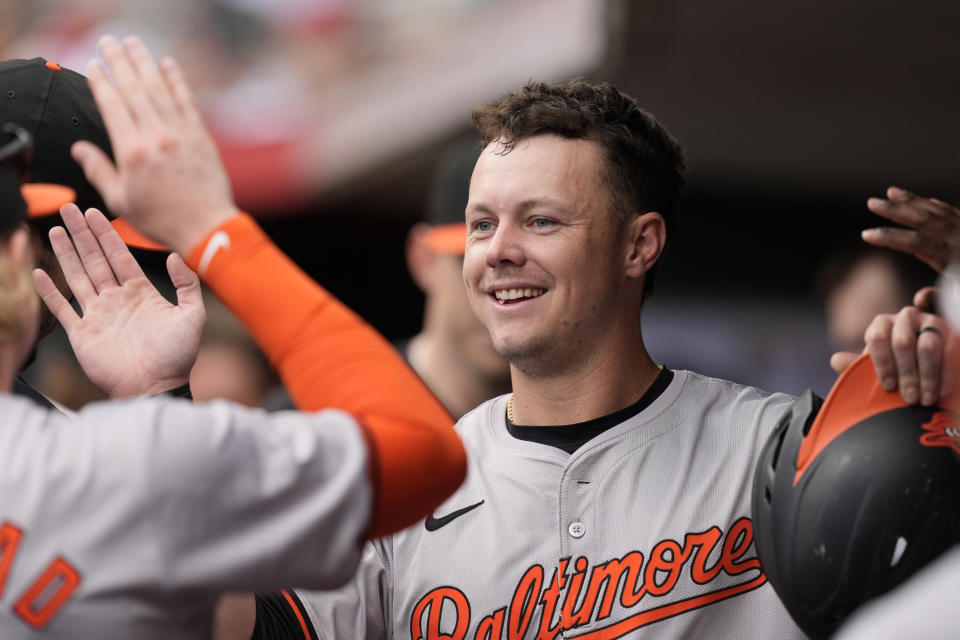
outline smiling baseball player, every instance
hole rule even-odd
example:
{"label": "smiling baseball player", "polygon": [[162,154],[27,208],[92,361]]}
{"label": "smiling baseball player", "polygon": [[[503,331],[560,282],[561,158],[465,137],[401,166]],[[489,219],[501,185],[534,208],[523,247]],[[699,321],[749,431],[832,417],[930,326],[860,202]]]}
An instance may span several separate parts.
{"label": "smiling baseball player", "polygon": [[[161,190],[157,198],[145,189],[125,189],[120,209],[147,215],[171,215],[185,225],[168,241],[196,267],[203,260],[205,277],[250,326],[301,405],[320,412],[267,414],[220,402],[197,406],[181,400],[150,398],[90,405],[71,418],[9,395],[1,395],[5,425],[0,438],[0,637],[209,638],[213,603],[221,591],[295,585],[334,586],[349,577],[359,559],[363,539],[403,527],[423,516],[457,486],[465,472],[462,446],[450,427],[450,418],[384,339],[295,267],[247,216],[237,214],[221,164],[180,77],[166,76],[166,124],[193,145],[184,152],[214,163],[209,171],[191,174],[189,163],[172,163],[129,178],[131,146],[141,148],[149,104],[129,99],[143,85],[132,59],[145,53],[139,45],[125,52],[110,39],[103,50],[117,84],[116,90],[100,68],[94,84],[117,159],[113,183],[85,147],[76,152],[94,183],[114,196],[140,179]],[[163,302],[102,213],[62,207],[65,228],[51,231],[51,243],[83,314],[77,314],[43,271],[33,274],[38,292],[65,329],[75,350],[110,349],[118,374],[105,379],[123,390],[136,377],[154,376],[158,392],[187,379],[197,341],[172,342],[163,338],[171,325],[186,324],[199,338],[203,318],[198,279],[174,253],[167,266],[178,293],[178,306]],[[18,189],[20,167],[4,171],[2,213],[7,230],[0,251],[22,269],[31,263],[25,230],[16,227],[27,213]],[[0,369],[6,390],[36,330],[36,315],[24,319],[23,330],[0,339]],[[208,254],[210,242],[179,244],[180,239],[209,237],[228,238]],[[230,214],[210,227],[196,209]],[[161,376],[148,365],[159,353],[170,368]],[[212,193],[222,200],[218,208],[203,197]],[[19,302],[12,307],[23,312],[37,306]],[[3,279],[3,293],[10,292],[10,278]]]}
{"label": "smiling baseball player", "polygon": [[[458,423],[470,459],[470,475],[461,489],[414,526],[368,545],[355,580],[336,593],[289,591],[260,601],[257,636],[294,632],[301,637],[455,640],[482,638],[802,637],[761,573],[752,542],[748,489],[757,454],[791,398],[656,365],[644,347],[639,318],[682,182],[682,158],[670,136],[631,99],[609,86],[576,82],[553,85],[534,84],[476,113],[487,146],[478,162],[470,189],[464,274],[472,306],[511,365],[514,393],[484,403]],[[223,172],[176,64],[164,60],[159,73],[138,41],[101,43],[112,81],[98,64],[90,68],[91,85],[114,144],[115,165],[92,145],[76,145],[73,152],[114,213],[126,216],[148,235],[180,251],[247,324],[271,354],[299,406],[308,406],[324,393],[353,401],[361,417],[366,398],[403,400],[408,392],[379,377],[372,383],[337,371],[340,320],[321,321],[329,307],[273,249],[248,217],[236,213]],[[915,310],[881,326],[871,345],[879,368],[891,364],[904,392],[941,381],[926,349],[938,336],[910,324],[943,322]],[[411,488],[383,483],[379,495],[385,512]],[[889,350],[892,330],[914,336],[907,355]],[[382,438],[373,445],[380,456],[390,456],[403,440]],[[396,525],[411,519],[393,510],[382,518]],[[273,628],[268,611],[289,614]]]}
{"label": "smiling baseball player", "polygon": [[[458,424],[470,460],[468,481],[424,521],[369,545],[355,581],[335,593],[296,592],[259,597],[254,638],[393,638],[410,640],[748,638],[803,638],[762,573],[753,542],[749,489],[760,449],[791,401],[790,397],[657,365],[646,351],[641,328],[642,305],[675,214],[684,173],[680,149],[667,132],[633,100],[610,85],[573,81],[549,84],[533,83],[473,112],[485,146],[474,170],[466,212],[467,233],[463,275],[472,307],[511,366],[513,393],[492,399],[464,416]],[[920,325],[944,328],[941,319],[914,310],[878,327],[871,348],[883,380],[888,362],[900,373],[902,394],[940,382],[938,333],[915,334]],[[913,340],[891,356],[892,326]]]}

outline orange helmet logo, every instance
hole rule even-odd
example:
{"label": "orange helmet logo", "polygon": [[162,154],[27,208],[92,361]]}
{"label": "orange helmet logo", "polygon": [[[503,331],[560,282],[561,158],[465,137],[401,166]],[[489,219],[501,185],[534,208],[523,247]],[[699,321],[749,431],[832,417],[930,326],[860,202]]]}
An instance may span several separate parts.
{"label": "orange helmet logo", "polygon": [[921,445],[929,446],[939,446],[950,447],[960,455],[960,423],[957,412],[942,410],[934,414],[929,422],[922,424],[925,431],[920,438]]}

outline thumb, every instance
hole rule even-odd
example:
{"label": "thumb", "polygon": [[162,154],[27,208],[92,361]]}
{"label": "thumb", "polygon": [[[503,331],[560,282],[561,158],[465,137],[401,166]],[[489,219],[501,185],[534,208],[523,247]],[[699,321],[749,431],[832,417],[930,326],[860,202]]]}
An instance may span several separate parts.
{"label": "thumb", "polygon": [[833,354],[830,359],[830,366],[838,375],[844,371],[860,354],[853,352],[840,351]]}
{"label": "thumb", "polygon": [[922,311],[929,313],[937,313],[937,299],[939,296],[939,290],[933,286],[927,286],[919,290],[914,294],[913,301],[913,305]]}
{"label": "thumb", "polygon": [[122,200],[121,184],[118,172],[107,154],[96,145],[88,141],[81,140],[74,143],[71,147],[71,154],[75,161],[80,164],[87,179],[101,195],[111,211],[119,214]]}
{"label": "thumb", "polygon": [[186,264],[182,257],[177,253],[172,253],[167,257],[166,267],[172,283],[176,288],[178,307],[198,307],[202,309],[202,295],[199,278]]}

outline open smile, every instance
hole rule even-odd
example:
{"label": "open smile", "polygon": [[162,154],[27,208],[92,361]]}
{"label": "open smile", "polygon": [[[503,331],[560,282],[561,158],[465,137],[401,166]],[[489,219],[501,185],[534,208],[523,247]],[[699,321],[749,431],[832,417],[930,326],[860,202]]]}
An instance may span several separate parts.
{"label": "open smile", "polygon": [[546,289],[540,288],[509,288],[505,289],[497,289],[492,292],[492,296],[499,305],[510,305],[536,298],[546,293]]}

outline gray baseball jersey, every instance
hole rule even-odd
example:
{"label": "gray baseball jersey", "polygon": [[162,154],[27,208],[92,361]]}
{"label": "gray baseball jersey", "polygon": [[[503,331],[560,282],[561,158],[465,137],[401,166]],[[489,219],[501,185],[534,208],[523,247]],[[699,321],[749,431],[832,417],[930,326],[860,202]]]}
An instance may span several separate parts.
{"label": "gray baseball jersey", "polygon": [[754,548],[750,508],[752,474],[761,446],[793,398],[679,370],[663,393],[641,412],[590,440],[571,455],[554,447],[512,438],[505,425],[506,395],[485,403],[457,423],[470,457],[468,481],[424,522],[368,545],[356,579],[333,593],[296,592],[320,639],[391,638],[414,640],[545,640],[555,638],[713,638],[803,638],[761,572]]}
{"label": "gray baseball jersey", "polygon": [[921,638],[925,640],[953,640],[960,635],[960,611],[956,604],[957,595],[960,591],[960,547],[955,547],[893,591],[866,605],[855,613],[849,622],[834,635],[835,640],[901,640],[905,638]]}
{"label": "gray baseball jersey", "polygon": [[370,520],[372,491],[367,476],[368,455],[359,427],[348,414],[333,409],[313,414],[267,413],[221,402],[199,405],[171,399],[145,399],[89,405],[73,417],[41,408],[28,400],[4,394],[0,404],[0,638],[120,638],[129,639],[210,638],[212,607],[219,592],[228,589],[254,590],[303,583],[322,590],[348,581],[360,558],[364,534]]}

